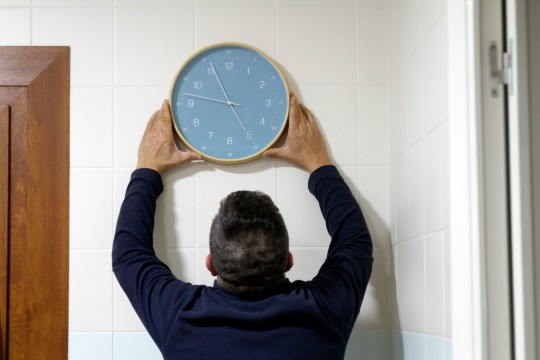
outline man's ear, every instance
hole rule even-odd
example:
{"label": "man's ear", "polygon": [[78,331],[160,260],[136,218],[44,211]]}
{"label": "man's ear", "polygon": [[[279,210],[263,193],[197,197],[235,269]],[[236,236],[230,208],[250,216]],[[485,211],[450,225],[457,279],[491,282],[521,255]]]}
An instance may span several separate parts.
{"label": "man's ear", "polygon": [[213,263],[211,254],[208,254],[206,258],[206,266],[207,268],[210,272],[212,276],[217,276],[217,273]]}
{"label": "man's ear", "polygon": [[293,266],[294,265],[293,256],[291,252],[289,252],[288,256],[288,260],[287,267],[285,272],[289,271]]}

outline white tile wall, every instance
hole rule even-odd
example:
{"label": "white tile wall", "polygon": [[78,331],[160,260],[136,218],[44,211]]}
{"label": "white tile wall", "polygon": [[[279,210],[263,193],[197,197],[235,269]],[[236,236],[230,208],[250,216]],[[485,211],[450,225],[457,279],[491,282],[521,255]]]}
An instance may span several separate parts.
{"label": "white tile wall", "polygon": [[232,1],[206,0],[197,2],[196,23],[195,36],[197,48],[220,42],[231,42],[231,41],[251,44],[275,58],[276,52],[276,21],[275,0],[240,0]]}
{"label": "white tile wall", "polygon": [[[451,337],[448,196],[446,18],[444,0],[32,0],[0,0],[0,45],[71,45],[71,91],[70,286],[70,359],[109,359],[160,358],[110,270],[110,251],[116,219],[130,175],[136,163],[138,144],[148,119],[168,96],[171,80],[184,59],[195,50],[212,43],[226,41],[245,42],[260,48],[278,61],[286,75],[290,87],[314,113],[325,134],[331,153],[362,207],[373,236],[375,257],[374,270],[357,326],[370,332],[354,332],[350,340],[361,344],[357,352],[353,343],[347,359],[390,358],[392,349],[395,358],[412,359],[423,342],[427,354],[436,354],[447,345],[436,337],[416,337],[405,332],[406,347],[390,347],[391,328]],[[307,173],[280,160],[264,159],[237,167],[197,163],[164,175],[165,190],[157,205],[155,240],[156,251],[170,266],[175,274],[188,281],[211,285],[214,280],[204,266],[208,248],[208,231],[221,199],[235,189],[263,190],[277,202],[288,227],[296,266],[287,274],[292,280],[313,277],[324,260],[329,238],[316,201],[307,190]],[[386,344],[386,351],[377,352],[376,344]]]}
{"label": "white tile wall", "polygon": [[7,45],[31,45],[31,10],[27,8],[0,8],[0,44]]}
{"label": "white tile wall", "polygon": [[422,51],[418,47],[415,52],[409,57],[395,74],[396,82],[393,95],[394,105],[394,115],[392,125],[392,152],[394,157],[401,153],[421,139],[423,134],[422,113],[423,96],[422,89]]}
{"label": "white tile wall", "polygon": [[392,34],[392,48],[391,50],[394,55],[394,59],[392,68],[395,70],[403,66],[405,61],[412,53],[422,41],[423,31],[423,0],[391,0],[390,6]]}
{"label": "white tile wall", "polygon": [[14,6],[18,6],[16,7],[25,6],[31,6],[32,4],[32,0],[0,0],[0,6],[7,6],[5,7]]}
{"label": "white tile wall", "polygon": [[[393,321],[396,328],[417,333],[451,337],[450,313],[451,309],[449,279],[450,281],[448,199],[448,110],[447,87],[448,82],[446,54],[447,50],[447,23],[444,3],[440,1],[407,0],[393,2],[391,6],[391,21],[393,40],[391,50],[395,55],[391,66],[395,83],[392,94],[393,104],[391,119],[391,190],[392,236],[396,267],[395,304]],[[400,359],[415,359],[428,358],[441,351],[439,340],[409,334],[404,337],[408,340],[400,346]]]}
{"label": "white tile wall", "polygon": [[169,88],[165,87],[126,87],[115,87],[115,107],[114,130],[114,165],[124,167],[128,166],[135,167],[137,160],[137,152],[140,139],[146,127],[148,120],[155,111],[159,110],[164,99],[168,98]]}
{"label": "white tile wall", "polygon": [[112,360],[113,338],[113,334],[110,332],[102,332],[98,333],[92,332],[72,332],[69,334],[68,347],[68,359],[89,360],[93,360],[97,359],[104,360]]}
{"label": "white tile wall", "polygon": [[154,246],[157,248],[161,247],[172,248],[195,248],[196,244],[196,239],[195,222],[196,216],[193,210],[196,206],[195,185],[196,187],[195,175],[197,171],[196,167],[186,167],[177,172],[171,172],[163,176],[164,188],[163,196],[158,200],[155,219],[156,221],[155,241]]}
{"label": "white tile wall", "polygon": [[194,9],[192,1],[180,1],[183,6],[167,7],[121,7],[115,10],[115,84],[119,86],[170,86],[175,74],[183,60],[194,51],[193,25],[194,21]]}
{"label": "white tile wall", "polygon": [[113,313],[112,304],[112,282],[113,276],[110,269],[111,265],[111,260],[110,251],[104,250],[70,250],[69,296],[70,301],[69,308],[69,330],[75,332],[89,332],[112,331],[112,326]]}
{"label": "white tile wall", "polygon": [[277,59],[294,82],[300,85],[349,85],[356,84],[356,23],[354,1],[316,1],[312,3],[307,1],[278,1],[277,5],[276,28]]}
{"label": "white tile wall", "polygon": [[90,6],[112,6],[115,0],[91,0],[87,1],[83,0],[32,0],[32,4],[35,6],[48,6],[52,7],[59,6],[71,6],[69,7],[77,6],[81,6],[85,7]]}
{"label": "white tile wall", "polygon": [[127,331],[145,331],[144,326],[131,305],[131,304],[115,278],[113,276],[112,297],[112,331],[116,332]]}
{"label": "white tile wall", "polygon": [[[290,245],[295,247],[322,246],[327,245],[330,239],[323,220],[318,204],[313,196],[307,191],[308,173],[295,167],[283,167],[278,169],[278,180],[277,184],[278,206],[283,216],[288,229],[290,241]],[[300,212],[297,204],[306,204]]]}
{"label": "white tile wall", "polygon": [[388,166],[361,166],[359,169],[359,185],[360,199],[359,203],[364,211],[364,215],[370,231],[374,245],[379,246],[386,247],[391,245],[390,230],[389,230],[391,221],[390,216],[390,198],[389,200],[390,176]]}
{"label": "white tile wall", "polygon": [[401,242],[396,245],[394,254],[396,258],[396,295],[397,307],[395,310],[397,314],[397,328],[424,334],[426,330],[426,302],[425,265],[426,259],[424,245],[425,239],[421,237],[416,239]]}
{"label": "white tile wall", "polygon": [[113,163],[113,140],[114,118],[114,92],[112,87],[73,87],[71,92],[70,153],[71,166],[79,168],[98,167],[111,167]]}
{"label": "white tile wall", "polygon": [[71,45],[71,86],[111,86],[113,82],[113,40],[114,36],[113,21],[113,7],[91,7],[79,8],[57,7],[50,8],[40,7],[34,7],[32,14],[32,45]]}
{"label": "white tile wall", "polygon": [[446,17],[442,17],[434,26],[426,36],[425,42],[422,53],[423,75],[422,73],[423,87],[423,111],[424,131],[428,132],[446,120],[448,115],[448,72],[444,70],[448,68],[447,60],[446,31],[447,26]]}
{"label": "white tile wall", "polygon": [[444,252],[444,232],[436,232],[425,237],[425,262],[426,310],[426,333],[443,336],[445,335],[445,312],[444,307],[445,296],[444,269],[445,265]]}
{"label": "white tile wall", "polygon": [[310,104],[310,109],[318,121],[327,141],[331,146],[329,147],[330,153],[336,163],[340,165],[357,165],[358,161],[358,116],[357,107],[358,105],[357,86],[300,86],[300,101],[306,104]]}
{"label": "white tile wall", "polygon": [[358,87],[358,152],[358,162],[362,165],[388,165],[390,158],[390,143],[389,128],[390,130],[389,94],[387,85],[363,85]]}
{"label": "white tile wall", "polygon": [[70,249],[111,249],[112,243],[113,225],[112,204],[113,206],[112,172],[112,168],[72,168],[70,178]]}
{"label": "white tile wall", "polygon": [[357,49],[358,84],[385,84],[388,82],[389,40],[389,21],[388,0],[381,0],[379,1],[359,1],[357,4]]}
{"label": "white tile wall", "polygon": [[360,314],[359,323],[357,320],[357,325],[363,329],[374,330],[379,330],[390,329],[392,326],[392,313],[391,290],[393,283],[393,255],[391,247],[374,247],[374,269],[371,281],[366,292]]}

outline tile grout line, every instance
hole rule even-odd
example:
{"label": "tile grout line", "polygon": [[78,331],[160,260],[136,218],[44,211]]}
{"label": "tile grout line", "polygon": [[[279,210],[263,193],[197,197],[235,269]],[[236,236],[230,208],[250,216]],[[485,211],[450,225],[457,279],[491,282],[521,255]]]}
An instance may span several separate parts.
{"label": "tile grout line", "polygon": [[[111,183],[112,189],[111,214],[113,218],[111,230],[114,238],[115,215],[114,211],[115,189],[115,158],[117,149],[116,148],[115,136],[116,132],[117,104],[116,79],[117,45],[117,35],[116,31],[117,25],[117,0],[113,0],[113,19],[112,23],[113,49],[112,90],[112,106],[113,110],[112,123],[112,172]],[[114,297],[114,273],[111,283],[111,359],[114,359],[115,337]],[[112,243],[111,245],[111,253],[112,251]]]}

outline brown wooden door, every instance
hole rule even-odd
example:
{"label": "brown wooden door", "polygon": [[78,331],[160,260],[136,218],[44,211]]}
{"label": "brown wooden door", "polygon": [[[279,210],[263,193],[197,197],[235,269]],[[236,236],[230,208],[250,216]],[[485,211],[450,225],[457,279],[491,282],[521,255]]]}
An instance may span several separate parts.
{"label": "brown wooden door", "polygon": [[[68,332],[69,188],[69,49],[65,47],[0,47],[0,104],[8,104],[0,109],[3,115],[0,124],[0,155],[0,196],[8,200],[0,200],[0,257],[0,301],[1,330],[0,359],[18,360],[67,359],[68,343]],[[7,302],[5,277],[7,267]],[[9,123],[4,120],[9,112]],[[5,140],[9,129],[9,141]],[[9,151],[4,151],[7,142]]]}
{"label": "brown wooden door", "polygon": [[8,224],[9,202],[9,136],[10,132],[9,121],[9,105],[0,105],[0,360],[7,359],[7,308],[8,300],[7,295],[8,273],[8,237],[9,229]]}

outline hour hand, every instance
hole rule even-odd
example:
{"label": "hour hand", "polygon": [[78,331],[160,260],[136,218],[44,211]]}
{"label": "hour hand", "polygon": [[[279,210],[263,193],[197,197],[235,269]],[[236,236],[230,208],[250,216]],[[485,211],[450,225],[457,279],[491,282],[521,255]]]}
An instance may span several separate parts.
{"label": "hour hand", "polygon": [[189,93],[184,92],[183,94],[188,96],[200,99],[202,99],[215,102],[224,104],[229,105],[240,106],[242,105],[229,101],[225,101],[213,98],[207,97]]}

